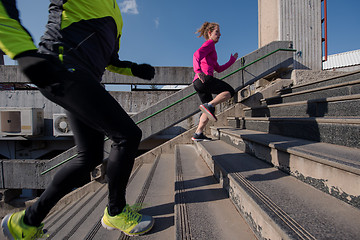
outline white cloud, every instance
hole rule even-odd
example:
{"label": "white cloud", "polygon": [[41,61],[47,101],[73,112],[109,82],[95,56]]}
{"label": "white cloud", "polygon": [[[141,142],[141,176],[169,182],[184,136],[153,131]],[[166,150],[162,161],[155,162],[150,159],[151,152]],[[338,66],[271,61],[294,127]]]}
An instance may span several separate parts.
{"label": "white cloud", "polygon": [[134,14],[136,14],[134,15],[139,14],[137,7],[137,5],[136,0],[124,0],[123,2],[119,4],[120,8],[122,13]]}
{"label": "white cloud", "polygon": [[155,24],[155,27],[158,28],[160,23],[159,17],[158,17],[154,20]]}

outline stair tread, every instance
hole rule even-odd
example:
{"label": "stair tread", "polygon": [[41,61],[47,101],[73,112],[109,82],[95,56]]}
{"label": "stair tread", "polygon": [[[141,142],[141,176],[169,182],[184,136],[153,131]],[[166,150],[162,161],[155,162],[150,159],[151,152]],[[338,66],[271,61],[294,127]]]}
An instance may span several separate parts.
{"label": "stair tread", "polygon": [[290,116],[275,116],[271,117],[244,117],[245,120],[249,120],[268,121],[315,121],[319,123],[328,123],[347,124],[359,124],[360,122],[360,117],[356,116],[336,117],[314,117],[294,116],[296,117]]}
{"label": "stair tread", "polygon": [[50,235],[50,239],[80,239],[86,236],[87,232],[90,228],[97,220],[97,216],[93,214],[99,212],[100,205],[103,211],[105,204],[107,189],[105,185],[104,185],[92,194],[88,194],[84,197],[78,201],[74,201],[74,202],[66,211],[59,215],[60,219],[51,227],[47,229],[47,221],[45,221],[45,227],[48,231],[48,235]]}
{"label": "stair tread", "polygon": [[322,161],[324,163],[321,159],[325,159],[332,162],[336,164],[343,165],[351,168],[354,173],[360,174],[360,149],[326,143],[321,142],[317,142],[301,139],[266,133],[250,130],[245,129],[227,128],[221,128],[220,131],[226,132],[233,135],[246,139],[250,139],[259,143],[289,152],[289,153],[306,154],[307,156],[311,156],[314,160]]}
{"label": "stair tread", "polygon": [[159,239],[171,239],[175,236],[174,217],[174,193],[175,171],[174,154],[161,154],[156,168],[151,180],[151,183],[148,187],[148,191],[143,200],[144,205],[144,209],[140,211],[141,213],[153,216],[155,221],[153,229],[145,235],[131,238],[138,239],[154,240]]}
{"label": "stair tread", "polygon": [[[133,205],[136,201],[136,199],[140,193],[143,185],[147,178],[147,176],[151,170],[153,164],[142,164],[135,170],[131,176],[127,187],[126,198],[128,204]],[[92,229],[87,233],[87,239],[93,239],[97,240],[106,239],[119,239],[121,236],[126,236],[119,231],[115,230],[116,231],[109,231],[102,227],[101,222],[100,222],[105,208],[107,203],[107,197],[105,203],[101,206],[99,206],[100,210],[100,214],[96,217],[97,219],[96,224],[92,225]],[[72,238],[75,240],[81,238]]]}
{"label": "stair tread", "polygon": [[299,101],[290,102],[274,104],[263,106],[245,107],[244,110],[245,111],[260,109],[269,108],[273,108],[286,106],[290,106],[306,104],[318,102],[335,102],[342,101],[355,100],[360,99],[360,94],[355,94],[351,95],[341,96],[330,97],[326,98],[314,99]]}
{"label": "stair tread", "polygon": [[[79,227],[75,229],[71,229],[72,233],[70,239],[74,240],[79,239],[85,239],[89,232],[90,231],[94,231],[94,229],[98,229],[102,227],[100,222],[104,212],[104,210],[107,204],[107,193],[108,193],[107,188],[107,186],[108,185],[104,186],[105,190],[97,195],[101,195],[101,199],[93,205],[93,206],[89,204],[86,209],[87,211],[85,215],[81,218],[80,217],[78,223]],[[63,239],[64,238],[57,238],[59,239]],[[61,234],[59,235],[62,237]]]}
{"label": "stair tread", "polygon": [[[231,203],[226,193],[221,186],[216,180],[202,159],[198,155],[195,149],[192,145],[180,145],[178,148],[179,154],[177,155],[178,167],[180,161],[182,173],[182,181],[177,180],[176,184],[178,192],[176,197],[182,197],[187,209],[187,215],[190,226],[191,236],[195,239],[256,239],[254,234],[236,209]],[[182,205],[178,201],[177,206]],[[182,216],[176,216],[180,218]]]}
{"label": "stair tread", "polygon": [[297,92],[284,94],[280,96],[276,96],[268,98],[267,99],[277,98],[281,97],[282,98],[293,96],[300,95],[308,93],[318,92],[323,90],[334,89],[332,88],[342,87],[350,85],[359,84],[360,82],[360,80],[355,80],[351,81],[342,83],[338,83],[325,86],[317,87],[315,88],[298,91]]}
{"label": "stair tread", "polygon": [[221,165],[231,175],[239,174],[249,183],[270,199],[277,206],[317,238],[328,239],[352,239],[360,234],[360,230],[357,225],[360,220],[360,210],[353,207],[310,186],[270,166],[269,164],[249,155],[230,145],[220,140],[199,143],[212,155],[217,164]]}

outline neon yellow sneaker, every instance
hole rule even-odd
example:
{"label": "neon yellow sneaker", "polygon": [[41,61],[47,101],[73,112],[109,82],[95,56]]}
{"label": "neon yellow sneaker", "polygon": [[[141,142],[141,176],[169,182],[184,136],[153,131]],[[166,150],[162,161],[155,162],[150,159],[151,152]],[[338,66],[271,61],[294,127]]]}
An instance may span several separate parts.
{"label": "neon yellow sneaker", "polygon": [[115,216],[110,216],[108,213],[108,208],[105,208],[104,215],[101,221],[103,227],[109,230],[113,230],[118,229],[125,233],[127,235],[132,236],[145,234],[146,232],[150,231],[154,224],[154,219],[150,216],[140,214],[135,211],[127,204],[121,213]]}
{"label": "neon yellow sneaker", "polygon": [[4,235],[9,239],[12,240],[18,240],[22,239],[26,240],[42,238],[44,234],[43,229],[43,223],[40,227],[36,227],[30,226],[25,224],[23,220],[25,214],[25,210],[23,211],[6,215],[2,221],[1,225],[3,230]]}

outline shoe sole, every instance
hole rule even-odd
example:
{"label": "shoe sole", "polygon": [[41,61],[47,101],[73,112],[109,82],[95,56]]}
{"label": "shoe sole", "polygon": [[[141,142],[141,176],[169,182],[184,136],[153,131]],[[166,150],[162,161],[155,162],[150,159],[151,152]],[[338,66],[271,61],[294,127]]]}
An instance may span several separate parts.
{"label": "shoe sole", "polygon": [[3,219],[1,223],[1,228],[2,226],[3,233],[7,239],[11,240],[15,240],[10,232],[9,227],[8,229],[8,224],[7,224],[12,214],[7,214],[9,215],[6,215]]}
{"label": "shoe sole", "polygon": [[206,109],[203,105],[199,105],[201,106],[199,107],[201,111],[207,115],[209,119],[213,121],[217,121],[217,119],[214,115],[209,112],[207,108]]}
{"label": "shoe sole", "polygon": [[125,234],[125,235],[130,236],[139,236],[144,234],[150,231],[153,227],[155,221],[153,220],[150,227],[144,231],[139,233],[131,234],[132,233],[127,233],[118,228],[114,228],[107,225],[103,220],[103,219],[102,217],[101,222],[103,227],[108,230],[118,230]]}
{"label": "shoe sole", "polygon": [[210,141],[213,139],[196,139],[192,137],[192,140],[196,142],[201,141]]}

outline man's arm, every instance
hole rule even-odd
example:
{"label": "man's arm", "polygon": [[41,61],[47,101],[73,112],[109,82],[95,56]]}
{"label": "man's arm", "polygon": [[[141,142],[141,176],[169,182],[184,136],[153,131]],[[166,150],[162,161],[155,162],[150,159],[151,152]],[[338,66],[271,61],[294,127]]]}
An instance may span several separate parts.
{"label": "man's arm", "polygon": [[106,68],[108,70],[112,72],[125,75],[134,76],[147,80],[151,80],[154,76],[155,74],[155,70],[151,65],[147,64],[138,64],[133,62],[127,61],[122,61],[118,59],[118,55],[117,54],[112,57],[112,58],[109,64]]}
{"label": "man's arm", "polygon": [[0,0],[0,49],[8,56],[13,59],[21,53],[28,51],[32,51],[37,50],[32,38],[28,31],[22,26],[19,17],[19,13],[16,7],[16,0]]}

